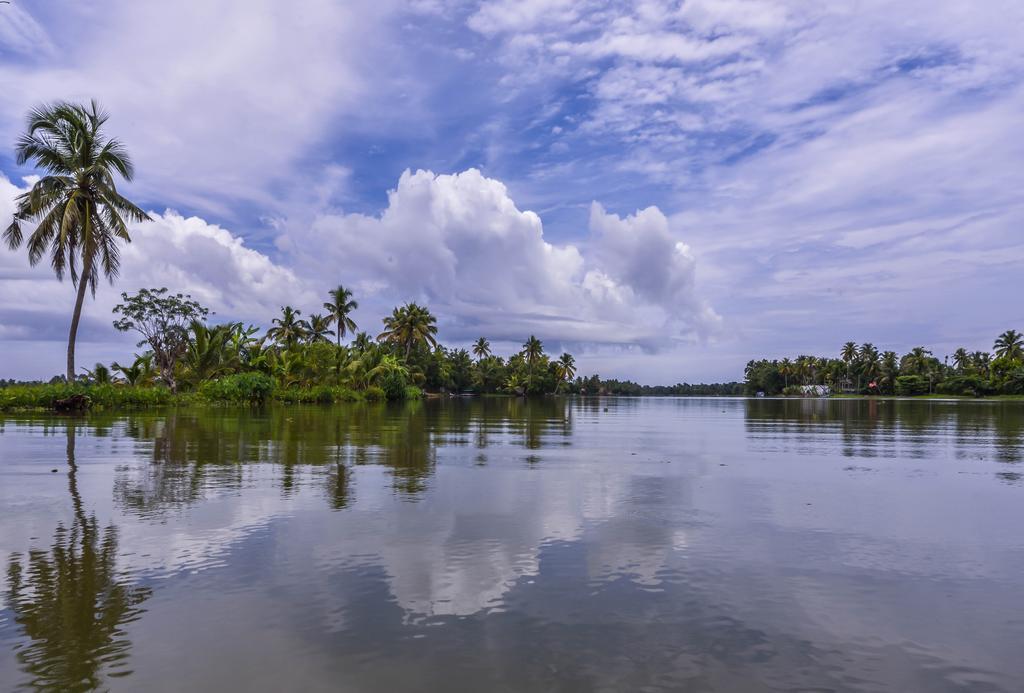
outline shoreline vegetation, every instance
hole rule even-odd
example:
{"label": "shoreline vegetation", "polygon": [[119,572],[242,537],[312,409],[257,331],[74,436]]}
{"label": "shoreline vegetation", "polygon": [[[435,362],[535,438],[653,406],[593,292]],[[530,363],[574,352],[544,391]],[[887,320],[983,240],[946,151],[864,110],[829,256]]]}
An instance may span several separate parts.
{"label": "shoreline vegetation", "polygon": [[113,328],[140,337],[131,363],[98,364],[79,373],[75,366],[76,338],[85,297],[103,277],[113,283],[119,273],[121,244],[130,242],[128,223],[149,219],[143,210],[117,192],[115,178],[131,182],[135,171],[125,145],[104,132],[108,116],[94,100],[87,106],[60,101],[30,110],[25,131],[15,146],[17,165],[32,164],[40,171],[31,188],[17,198],[14,216],[1,235],[12,252],[26,245],[31,266],[48,259],[58,280],[70,277],[76,295],[68,337],[66,374],[45,383],[0,382],[0,410],[37,408],[76,412],[92,407],[139,407],[185,402],[261,403],[271,401],[311,403],[420,399],[425,393],[530,396],[565,394],[641,396],[821,396],[825,394],[919,396],[1024,396],[1024,337],[1010,329],[996,340],[993,354],[957,349],[951,366],[920,346],[900,358],[892,351],[881,353],[871,344],[846,343],[839,358],[803,357],[748,362],[744,382],[643,386],[633,382],[578,376],[573,355],[548,356],[541,341],[532,335],[507,359],[492,353],[489,340],[479,337],[470,348],[447,348],[437,342],[437,319],[427,308],[413,301],[393,309],[376,338],[359,329],[351,315],[359,306],[351,291],[342,285],[330,291],[321,311],[304,318],[301,310],[285,305],[262,336],[258,327],[237,322],[208,324],[211,311],[189,295],[156,288],[121,294],[122,302],[114,308]]}
{"label": "shoreline vegetation", "polygon": [[992,352],[957,349],[951,356],[940,360],[924,347],[915,347],[902,356],[893,351],[880,352],[873,344],[848,342],[842,346],[838,358],[803,356],[778,360],[750,360],[745,369],[745,392],[749,395],[778,396],[868,396],[911,397],[934,396],[972,398],[993,396],[1007,398],[1024,397],[1024,335],[1010,328],[994,340]]}

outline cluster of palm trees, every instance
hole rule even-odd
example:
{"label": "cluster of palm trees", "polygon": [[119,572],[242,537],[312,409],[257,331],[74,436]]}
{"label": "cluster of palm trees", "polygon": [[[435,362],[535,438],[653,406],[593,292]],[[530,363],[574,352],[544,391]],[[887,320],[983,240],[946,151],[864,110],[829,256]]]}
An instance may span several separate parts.
{"label": "cluster of palm trees", "polygon": [[[286,305],[261,337],[259,328],[238,322],[209,325],[204,321],[208,311],[197,304],[199,317],[182,327],[167,325],[182,332],[174,341],[182,345],[176,362],[170,370],[157,368],[152,351],[137,355],[132,364],[97,365],[83,373],[88,383],[121,383],[132,386],[162,384],[172,388],[202,389],[203,384],[236,374],[256,373],[271,377],[275,387],[286,389],[341,387],[356,391],[378,388],[384,397],[396,399],[408,396],[410,387],[438,391],[529,395],[574,392],[575,360],[569,353],[550,359],[539,339],[530,335],[520,351],[505,359],[492,353],[490,342],[481,336],[469,350],[448,348],[437,342],[437,319],[426,307],[412,302],[398,307],[383,319],[383,329],[375,339],[366,332],[360,332],[352,314],[359,306],[350,290],[341,285],[329,292],[329,301],[324,303],[325,313],[304,318],[301,310]],[[165,289],[141,290],[136,296],[163,296]],[[155,335],[160,344],[173,341],[165,336]]]}
{"label": "cluster of palm trees", "polygon": [[801,386],[824,385],[835,391],[866,394],[925,394],[935,392],[950,394],[1024,394],[1024,335],[1015,330],[1007,330],[995,340],[992,353],[958,348],[950,359],[938,360],[931,351],[919,345],[900,357],[895,351],[880,351],[871,343],[857,344],[851,341],[844,344],[838,358],[803,356],[778,360],[755,360],[748,363],[745,371],[747,391],[770,394],[799,393]]}

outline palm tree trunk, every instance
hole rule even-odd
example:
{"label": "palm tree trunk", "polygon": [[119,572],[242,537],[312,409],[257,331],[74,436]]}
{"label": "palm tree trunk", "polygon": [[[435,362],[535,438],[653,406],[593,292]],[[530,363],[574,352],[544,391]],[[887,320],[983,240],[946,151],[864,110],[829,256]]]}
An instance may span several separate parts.
{"label": "palm tree trunk", "polygon": [[91,258],[87,256],[83,261],[83,270],[79,278],[76,301],[69,333],[67,352],[67,382],[72,383],[75,379],[75,349],[77,333],[83,304],[91,270]]}

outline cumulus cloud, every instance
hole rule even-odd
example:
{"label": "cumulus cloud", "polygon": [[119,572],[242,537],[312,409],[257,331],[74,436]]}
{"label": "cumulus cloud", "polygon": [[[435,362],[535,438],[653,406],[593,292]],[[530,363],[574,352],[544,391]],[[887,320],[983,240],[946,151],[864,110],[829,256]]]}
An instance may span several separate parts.
{"label": "cumulus cloud", "polygon": [[[424,300],[440,318],[442,338],[465,342],[482,334],[494,340],[518,343],[534,333],[554,346],[562,344],[627,345],[655,349],[677,339],[691,340],[712,331],[720,320],[695,287],[696,260],[667,217],[654,207],[620,218],[594,203],[585,242],[578,244],[548,242],[539,215],[518,209],[503,183],[473,170],[441,176],[428,171],[404,172],[381,215],[319,214],[309,226],[295,228],[285,219],[278,243],[283,257],[275,261],[223,227],[169,210],[131,228],[133,242],[124,248],[118,288],[103,286],[84,311],[83,342],[115,340],[108,322],[119,291],[158,285],[189,292],[221,317],[265,324],[283,303],[317,311],[327,289],[340,281],[354,288],[363,306],[356,317],[363,328],[374,332],[378,320],[399,302]],[[23,252],[0,255],[0,290],[13,300],[0,308],[5,340],[48,338],[58,345],[64,337],[71,296],[70,285],[56,283],[48,266],[29,268]],[[0,176],[0,216],[10,216],[19,188]]]}
{"label": "cumulus cloud", "polygon": [[381,307],[407,300],[425,300],[441,316],[443,332],[459,340],[484,334],[493,339],[520,341],[531,332],[560,342],[589,342],[654,346],[668,339],[693,336],[713,328],[718,317],[699,297],[695,287],[696,261],[666,217],[654,207],[624,218],[607,213],[598,204],[593,208],[585,243],[558,244],[547,241],[539,215],[518,209],[503,183],[471,169],[458,174],[438,175],[428,171],[405,172],[388,197],[388,206],[378,217],[359,214],[324,214],[307,228],[290,228],[278,241],[295,266],[312,267],[316,276],[344,278]]}

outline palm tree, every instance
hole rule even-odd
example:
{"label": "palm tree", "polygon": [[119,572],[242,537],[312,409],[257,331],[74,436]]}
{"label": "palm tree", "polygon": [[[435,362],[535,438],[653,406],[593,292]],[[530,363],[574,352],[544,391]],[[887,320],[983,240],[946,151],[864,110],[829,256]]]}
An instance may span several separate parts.
{"label": "palm tree", "polygon": [[152,364],[153,354],[148,352],[140,356],[137,355],[131,366],[124,366],[116,362],[111,365],[111,369],[120,373],[129,386],[136,386],[146,384],[152,380],[155,376],[156,372]]}
{"label": "palm tree", "polygon": [[429,310],[415,303],[410,303],[394,309],[392,315],[383,319],[385,330],[378,337],[379,341],[395,343],[403,349],[407,361],[414,346],[426,345],[434,349],[438,344],[435,336],[437,332],[436,319]]}
{"label": "palm tree", "polygon": [[857,358],[858,352],[858,348],[856,343],[850,341],[845,343],[841,351],[841,357],[846,367],[847,388],[849,386],[850,378],[850,371],[853,361]]}
{"label": "palm tree", "polygon": [[953,355],[954,364],[958,372],[962,374],[970,365],[970,357],[967,351],[962,347],[956,350]]}
{"label": "palm tree", "polygon": [[267,331],[267,336],[272,340],[284,345],[287,349],[291,349],[296,343],[305,337],[309,330],[309,324],[300,318],[302,312],[294,309],[290,306],[283,306],[282,311],[282,317],[271,320],[274,326]]}
{"label": "palm tree", "polygon": [[355,333],[357,327],[355,321],[350,317],[350,313],[358,308],[358,302],[352,299],[353,293],[340,284],[336,289],[329,291],[331,301],[323,303],[323,308],[328,311],[328,318],[329,324],[337,324],[336,337],[336,343],[340,346],[342,339],[348,334]]}
{"label": "palm tree", "polygon": [[902,369],[917,375],[922,375],[928,365],[932,352],[920,346],[912,349],[909,353],[904,356]]}
{"label": "palm tree", "polygon": [[784,378],[784,387],[788,387],[788,377],[793,371],[794,367],[792,361],[788,358],[783,358],[779,364],[779,372]]}
{"label": "palm tree", "polygon": [[523,345],[523,355],[527,364],[528,380],[528,386],[533,384],[534,366],[543,354],[543,343],[532,334]]}
{"label": "palm tree", "polygon": [[1009,360],[1024,360],[1024,335],[1016,331],[1011,329],[1000,335],[995,342],[994,349],[997,358]]}
{"label": "palm tree", "polygon": [[126,149],[119,140],[107,137],[101,130],[108,118],[94,100],[89,107],[62,102],[33,109],[28,116],[27,131],[16,144],[16,161],[19,166],[30,161],[45,173],[30,189],[17,198],[14,218],[2,235],[11,250],[19,248],[24,239],[23,223],[35,223],[36,227],[27,240],[30,265],[36,265],[46,254],[59,281],[68,273],[77,292],[67,346],[67,381],[75,379],[75,345],[86,288],[94,294],[101,273],[111,281],[117,276],[120,264],[118,242],[130,242],[126,221],[137,222],[149,219],[145,212],[117,192],[114,177],[116,173],[127,181],[132,181],[134,169]]}
{"label": "palm tree", "polygon": [[479,337],[474,343],[472,348],[473,354],[477,357],[478,362],[491,354],[489,341],[484,337]]}
{"label": "palm tree", "polygon": [[[866,343],[861,346],[859,356],[861,364],[862,374],[866,376],[870,381],[875,379],[879,372],[880,363],[879,360],[879,353],[876,347],[870,343]],[[858,391],[860,384],[860,373],[858,376]]]}
{"label": "palm tree", "polygon": [[329,342],[329,335],[335,335],[334,331],[329,328],[332,321],[332,316],[325,316],[317,314],[312,314],[309,320],[309,328],[306,337],[310,343],[321,342]]}
{"label": "palm tree", "polygon": [[369,334],[365,332],[359,332],[356,336],[353,342],[353,347],[357,352],[362,353],[366,352],[372,344],[372,340]]}
{"label": "palm tree", "polygon": [[97,362],[92,370],[83,368],[84,374],[92,383],[100,385],[110,384],[112,382],[110,370],[107,366],[102,363]]}
{"label": "palm tree", "polygon": [[988,377],[991,359],[991,355],[989,353],[982,351],[976,351],[971,355],[971,359],[974,369],[983,377]]}
{"label": "palm tree", "polygon": [[881,376],[881,380],[885,387],[885,392],[890,393],[894,392],[895,382],[899,374],[899,363],[897,354],[893,351],[885,351],[881,357],[881,364],[880,368]]}
{"label": "palm tree", "polygon": [[[563,353],[559,358],[556,364],[557,372],[559,376],[559,382],[571,382],[576,373],[576,367],[574,357],[568,353]],[[556,393],[558,388],[556,384]]]}

